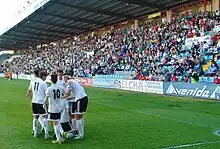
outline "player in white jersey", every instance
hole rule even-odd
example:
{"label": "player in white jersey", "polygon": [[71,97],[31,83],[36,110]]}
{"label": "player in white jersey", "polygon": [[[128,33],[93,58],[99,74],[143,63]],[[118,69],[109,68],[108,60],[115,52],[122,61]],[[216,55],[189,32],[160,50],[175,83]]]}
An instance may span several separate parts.
{"label": "player in white jersey", "polygon": [[72,118],[76,118],[76,123],[77,129],[79,133],[79,135],[74,139],[83,139],[84,137],[84,122],[83,115],[86,111],[87,110],[88,98],[87,94],[85,92],[84,88],[75,80],[71,78],[71,74],[66,74],[64,77],[64,79],[67,85],[67,96],[70,96],[72,94],[75,98],[75,102],[72,102],[72,104],[75,104],[70,107],[71,117]]}
{"label": "player in white jersey", "polygon": [[70,120],[68,112],[69,108],[69,104],[68,100],[64,99],[61,102],[61,110],[62,108],[61,115],[60,123],[61,127],[61,134],[68,139],[72,138],[74,136],[72,126],[71,128]]}
{"label": "player in white jersey", "polygon": [[57,72],[58,78],[57,84],[63,86],[65,88],[66,88],[66,84],[63,78],[63,71],[62,70],[58,70]]}
{"label": "player in white jersey", "polygon": [[45,92],[47,88],[47,86],[46,82],[42,81],[46,79],[47,74],[43,72],[39,72],[39,70],[34,70],[34,72],[35,78],[31,81],[28,89],[27,94],[26,96],[31,99],[32,99],[32,103],[33,121],[33,125],[34,137],[38,137],[38,121],[39,117],[41,117],[43,121],[42,122],[43,128],[44,126],[45,135],[45,139],[48,139],[49,137],[48,133],[48,129],[47,116],[46,118],[47,113],[43,105],[45,96]]}
{"label": "player in white jersey", "polygon": [[[56,84],[64,87],[65,89],[66,87],[66,85],[63,78],[63,71],[61,70],[59,70],[57,71],[58,79]],[[51,76],[50,75],[48,76],[46,82],[47,80],[47,84],[48,82],[50,87],[52,84],[51,80]],[[61,127],[61,131],[62,131],[62,127],[60,126]],[[56,136],[53,137],[56,138]],[[61,118],[62,120],[62,115]],[[42,129],[41,131],[43,131]]]}
{"label": "player in white jersey", "polygon": [[57,76],[56,74],[52,74],[51,76],[52,86],[48,87],[46,91],[46,97],[44,102],[46,106],[47,101],[48,103],[48,121],[52,121],[54,128],[54,130],[56,137],[57,140],[51,142],[54,144],[58,143],[59,144],[63,143],[63,138],[62,140],[60,133],[61,135],[59,121],[60,121],[62,108],[61,107],[61,100],[62,98],[65,94],[65,89],[61,86],[56,84],[57,82]]}
{"label": "player in white jersey", "polygon": [[[64,80],[63,75],[63,71],[62,70],[58,70],[57,72],[58,78],[57,84],[61,85],[66,89],[67,86]],[[74,135],[78,135],[78,130],[76,130],[76,119],[72,114],[72,117],[70,112],[69,114],[71,118],[70,120],[70,124],[72,124],[74,132]],[[69,107],[68,112],[70,111],[70,107],[71,107],[76,104],[74,104],[75,101],[73,96],[72,96],[68,99],[69,103]]]}

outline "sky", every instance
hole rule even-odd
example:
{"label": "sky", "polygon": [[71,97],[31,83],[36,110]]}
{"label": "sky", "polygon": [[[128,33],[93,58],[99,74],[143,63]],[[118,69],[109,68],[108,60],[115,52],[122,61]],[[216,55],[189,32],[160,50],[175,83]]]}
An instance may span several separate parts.
{"label": "sky", "polygon": [[13,17],[18,11],[18,10],[22,10],[23,6],[26,5],[27,5],[27,0],[0,0],[0,21],[1,19],[0,24],[0,28],[4,27],[11,21]]}

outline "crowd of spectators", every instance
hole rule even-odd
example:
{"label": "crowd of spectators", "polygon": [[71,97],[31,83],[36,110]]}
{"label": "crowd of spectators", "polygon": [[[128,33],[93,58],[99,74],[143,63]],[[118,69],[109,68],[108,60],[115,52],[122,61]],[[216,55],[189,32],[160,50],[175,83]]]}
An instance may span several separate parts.
{"label": "crowd of spectators", "polygon": [[[189,82],[198,81],[199,76],[205,76],[212,77],[218,75],[219,71],[219,66],[213,58],[218,54],[217,41],[217,37],[212,35],[212,42],[203,41],[191,44],[190,47],[185,45],[185,40],[188,38],[201,37],[213,33],[213,29],[219,22],[219,16],[214,13],[186,13],[185,15],[173,18],[171,22],[163,21],[150,21],[140,24],[138,28],[133,27],[129,28],[119,28],[111,31],[101,36],[89,37],[87,41],[81,42],[73,38],[37,47],[23,51],[20,57],[15,58],[10,62],[5,62],[0,70],[7,70],[16,73],[21,73],[30,74],[33,69],[37,67],[48,72],[54,71],[58,69],[69,70],[73,70],[77,76],[86,77],[93,75],[101,74],[102,75],[113,74],[117,71],[128,71],[132,78],[146,80],[171,81],[182,81]],[[203,66],[209,61],[206,61],[205,57],[213,57],[210,59],[211,63],[206,71],[204,71]]]}

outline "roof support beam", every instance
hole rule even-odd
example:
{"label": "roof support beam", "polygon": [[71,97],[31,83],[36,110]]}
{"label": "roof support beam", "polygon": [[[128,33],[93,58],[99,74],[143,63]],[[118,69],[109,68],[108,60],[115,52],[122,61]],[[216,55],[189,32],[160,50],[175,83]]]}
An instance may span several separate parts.
{"label": "roof support beam", "polygon": [[[36,35],[43,36],[49,36],[54,38],[58,38],[58,39],[63,37],[63,36],[59,34],[61,33],[50,32],[46,30],[45,31],[41,31],[36,29],[34,30],[26,28],[27,29],[29,29],[24,32],[29,33]],[[14,31],[19,31],[20,32],[24,30],[21,30],[25,28],[16,28],[20,30],[16,30]]]}
{"label": "roof support beam", "polygon": [[119,1],[124,2],[128,4],[138,5],[141,6],[145,7],[154,8],[165,10],[165,9],[164,5],[155,4],[151,3],[146,0],[113,0],[115,1]]}
{"label": "roof support beam", "polygon": [[17,50],[22,49],[22,47],[18,47],[10,46],[10,47],[7,45],[0,45],[0,48],[8,50]]}
{"label": "roof support beam", "polygon": [[23,26],[18,26],[18,28],[22,28],[25,29],[23,28],[35,30],[37,31],[38,30],[52,33],[65,34],[69,34],[69,32],[61,31],[54,30],[49,28],[50,29],[44,29],[39,27],[35,27],[27,26],[21,25]]}
{"label": "roof support beam", "polygon": [[[40,21],[30,20],[31,22],[43,24],[50,26],[53,26],[65,29],[69,29],[74,31],[75,30],[79,29],[79,27],[76,27],[72,26],[74,27],[64,25],[56,24],[55,22],[47,23],[43,21]],[[82,28],[79,30],[84,30],[84,31],[86,30]]]}
{"label": "roof support beam", "polygon": [[1,40],[0,38],[0,45],[2,41],[4,44],[5,40],[7,43],[7,41],[19,43],[26,44],[35,44],[39,42],[35,42],[29,41],[19,40],[19,38],[15,38],[5,37]]}
{"label": "roof support beam", "polygon": [[[46,34],[45,36],[45,34],[32,32],[26,31],[15,30],[12,32],[23,33],[21,34],[26,34],[30,35],[31,34],[32,35],[40,36],[41,37],[45,37],[52,38],[56,40],[57,38],[58,40],[60,36],[56,37],[55,36]],[[30,34],[29,34],[29,33],[30,33]]]}
{"label": "roof support beam", "polygon": [[47,13],[41,12],[39,13],[45,15],[46,15],[54,17],[57,17],[62,19],[63,18],[64,19],[71,20],[75,22],[93,24],[97,25],[101,25],[104,23],[95,21],[82,18],[76,17],[69,17],[56,14]]}
{"label": "roof support beam", "polygon": [[[4,36],[18,37],[23,39],[27,39],[27,36],[23,36],[15,34],[13,35],[6,34],[8,35],[5,34]],[[44,40],[39,38],[34,37],[30,37],[28,38],[32,40],[35,41],[33,40],[37,41],[46,42],[48,40]]]}
{"label": "roof support beam", "polygon": [[13,31],[9,32],[11,33],[15,36],[20,37],[33,39],[37,40],[41,40],[44,39],[46,40],[50,39],[48,40],[52,39],[52,38],[41,36],[37,36],[27,35],[29,34],[23,35],[24,34],[20,35],[22,34],[17,34],[17,32]]}
{"label": "roof support beam", "polygon": [[15,39],[17,41],[21,41],[33,43],[41,43],[41,40],[36,40],[24,38],[18,37],[20,38],[10,35],[5,35],[1,38],[5,39],[9,39],[14,40]]}
{"label": "roof support beam", "polygon": [[26,45],[23,43],[18,44],[11,42],[7,41],[9,42],[5,42],[0,45],[13,45],[19,47]]}
{"label": "roof support beam", "polygon": [[23,44],[18,45],[10,42],[11,43],[8,42],[6,43],[4,43],[0,44],[0,46],[11,47],[9,46],[16,47],[23,47],[27,45]]}
{"label": "roof support beam", "polygon": [[178,1],[174,1],[176,2],[170,5],[168,3],[167,10],[173,8],[178,7],[176,6],[180,6],[191,2],[194,0],[182,0]]}
{"label": "roof support beam", "polygon": [[110,12],[105,10],[101,10],[96,8],[96,9],[89,8],[87,7],[83,7],[79,5],[76,5],[64,3],[62,1],[58,1],[60,2],[57,2],[57,4],[67,7],[78,9],[79,9],[89,12],[99,14],[107,15],[113,17],[119,17],[128,18],[133,17],[125,14],[121,14],[116,12]]}

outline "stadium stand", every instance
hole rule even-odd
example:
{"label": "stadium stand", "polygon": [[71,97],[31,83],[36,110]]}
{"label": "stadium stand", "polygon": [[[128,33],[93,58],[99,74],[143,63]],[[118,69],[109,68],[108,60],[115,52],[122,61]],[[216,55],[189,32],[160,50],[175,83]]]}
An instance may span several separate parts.
{"label": "stadium stand", "polygon": [[[217,45],[216,34],[213,35],[213,30],[219,22],[214,13],[207,12],[205,16],[201,13],[194,14],[190,13],[187,13],[183,16],[175,17],[171,23],[158,21],[156,22],[149,22],[142,24],[137,28],[126,29],[122,28],[115,30],[101,36],[90,37],[86,42],[76,44],[76,41],[69,39],[45,45],[36,49],[30,49],[23,52],[21,57],[13,59],[13,61],[5,64],[4,68],[9,69],[14,72],[29,74],[34,67],[38,67],[48,72],[59,69],[69,70],[73,70],[77,76],[84,77],[88,77],[92,74],[98,77],[104,77],[125,78],[132,77],[132,79],[167,81],[203,82],[210,83],[214,82],[214,76],[218,76],[219,72],[220,61],[218,55],[220,51]],[[94,51],[94,55],[89,55],[85,53],[87,51]]]}

